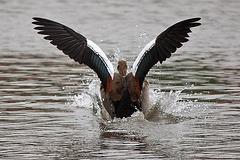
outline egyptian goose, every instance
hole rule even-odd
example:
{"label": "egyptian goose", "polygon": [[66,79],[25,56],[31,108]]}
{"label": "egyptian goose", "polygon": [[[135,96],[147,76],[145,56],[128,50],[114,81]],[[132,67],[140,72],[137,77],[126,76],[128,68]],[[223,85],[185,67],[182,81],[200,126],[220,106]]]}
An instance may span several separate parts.
{"label": "egyptian goose", "polygon": [[118,73],[114,72],[113,66],[102,50],[92,41],[68,27],[57,22],[47,19],[34,17],[34,21],[32,24],[39,25],[33,29],[41,30],[37,33],[45,35],[44,39],[52,41],[50,43],[54,45],[65,54],[75,61],[81,64],[83,63],[95,71],[100,79],[101,83],[100,89],[103,106],[109,114],[112,119],[115,117],[119,118],[130,117],[135,111],[140,110],[146,115],[149,104],[149,84],[145,78],[148,72],[154,64],[155,65],[158,61],[161,63],[171,56],[171,53],[175,53],[176,49],[181,47],[183,43],[188,41],[187,37],[189,37],[188,33],[192,32],[189,28],[198,26],[202,23],[197,22],[202,18],[192,18],[176,23],[168,28],[145,46],[136,59],[132,68],[132,72],[127,74],[127,66],[126,62],[122,60],[118,62]]}

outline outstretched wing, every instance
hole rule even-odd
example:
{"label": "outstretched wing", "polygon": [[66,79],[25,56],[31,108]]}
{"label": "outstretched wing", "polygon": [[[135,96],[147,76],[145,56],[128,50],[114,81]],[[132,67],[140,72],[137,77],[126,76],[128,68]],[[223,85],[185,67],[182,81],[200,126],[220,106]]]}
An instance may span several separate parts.
{"label": "outstretched wing", "polygon": [[90,67],[91,68],[96,72],[102,83],[105,90],[107,92],[110,88],[109,84],[113,78],[114,74],[114,70],[112,65],[102,50],[95,43],[90,40],[87,39],[82,35],[76,32],[70,28],[62,24],[47,19],[34,17],[34,21],[35,20],[32,24],[39,25],[33,29],[39,30],[39,34],[47,35],[43,38],[51,41],[50,43],[54,45],[65,54],[75,61],[81,64],[83,63]]}
{"label": "outstretched wing", "polygon": [[175,53],[176,49],[181,47],[183,43],[188,41],[187,37],[189,37],[188,33],[192,32],[189,28],[194,27],[201,25],[201,23],[197,22],[202,18],[191,18],[193,19],[188,19],[180,22],[173,25],[168,28],[163,32],[155,39],[148,43],[143,49],[138,56],[133,65],[133,70],[132,72],[134,77],[137,84],[138,90],[141,90],[144,79],[148,72],[154,64],[155,65],[158,61],[161,63],[171,56],[171,53]]}

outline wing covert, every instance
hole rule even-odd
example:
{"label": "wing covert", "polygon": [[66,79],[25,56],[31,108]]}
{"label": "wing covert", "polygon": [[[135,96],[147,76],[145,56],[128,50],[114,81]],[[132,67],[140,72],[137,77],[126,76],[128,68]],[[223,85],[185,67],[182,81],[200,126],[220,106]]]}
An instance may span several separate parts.
{"label": "wing covert", "polygon": [[32,23],[38,26],[33,29],[39,30],[38,33],[41,34],[45,35],[44,39],[49,40],[50,40],[50,43],[54,45],[65,54],[75,61],[81,64],[85,64],[95,71],[100,79],[102,83],[105,90],[106,91],[108,86],[107,85],[108,82],[113,79],[114,74],[114,70],[112,65],[105,54],[104,53],[96,44],[82,35],[76,32],[70,28],[64,25],[54,21],[42,18],[33,17],[34,21]]}

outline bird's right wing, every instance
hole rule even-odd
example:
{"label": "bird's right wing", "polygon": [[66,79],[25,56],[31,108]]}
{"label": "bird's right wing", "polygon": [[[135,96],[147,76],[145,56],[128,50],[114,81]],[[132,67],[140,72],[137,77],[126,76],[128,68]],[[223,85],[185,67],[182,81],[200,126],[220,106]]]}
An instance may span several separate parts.
{"label": "bird's right wing", "polygon": [[113,78],[114,74],[114,70],[112,65],[105,54],[104,53],[96,44],[82,35],[76,32],[70,28],[64,25],[54,21],[42,18],[39,18],[35,17],[34,20],[33,24],[37,25],[39,25],[33,29],[39,30],[39,34],[47,35],[43,38],[51,41],[50,43],[54,45],[65,54],[75,61],[81,64],[84,63],[95,71],[100,79],[103,85],[105,92],[109,92],[111,87],[111,82]]}

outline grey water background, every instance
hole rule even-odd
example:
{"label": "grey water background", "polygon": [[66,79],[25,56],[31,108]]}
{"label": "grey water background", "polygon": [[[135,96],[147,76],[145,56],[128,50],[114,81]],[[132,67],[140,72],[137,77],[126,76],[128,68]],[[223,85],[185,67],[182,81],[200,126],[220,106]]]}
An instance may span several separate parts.
{"label": "grey water background", "polygon": [[[0,159],[165,159],[240,159],[240,25],[240,1],[236,0],[206,0],[202,1],[190,0],[177,0],[161,1],[155,0],[103,1],[93,0],[89,1],[77,0],[48,0],[34,1],[0,0],[0,153]],[[147,43],[172,24],[184,19],[195,17],[201,17],[201,26],[193,29],[190,40],[169,59],[162,64],[154,66],[147,77],[151,85],[151,107],[156,110],[156,118],[153,122],[144,120],[141,113],[136,113],[130,118],[110,122],[102,120],[98,113],[98,94],[99,82],[95,73],[85,66],[77,64],[44,40],[42,36],[36,34],[31,23],[34,16],[49,18],[67,25],[93,41],[100,46],[115,66],[118,59],[123,58],[128,61],[129,71],[136,57]]]}

